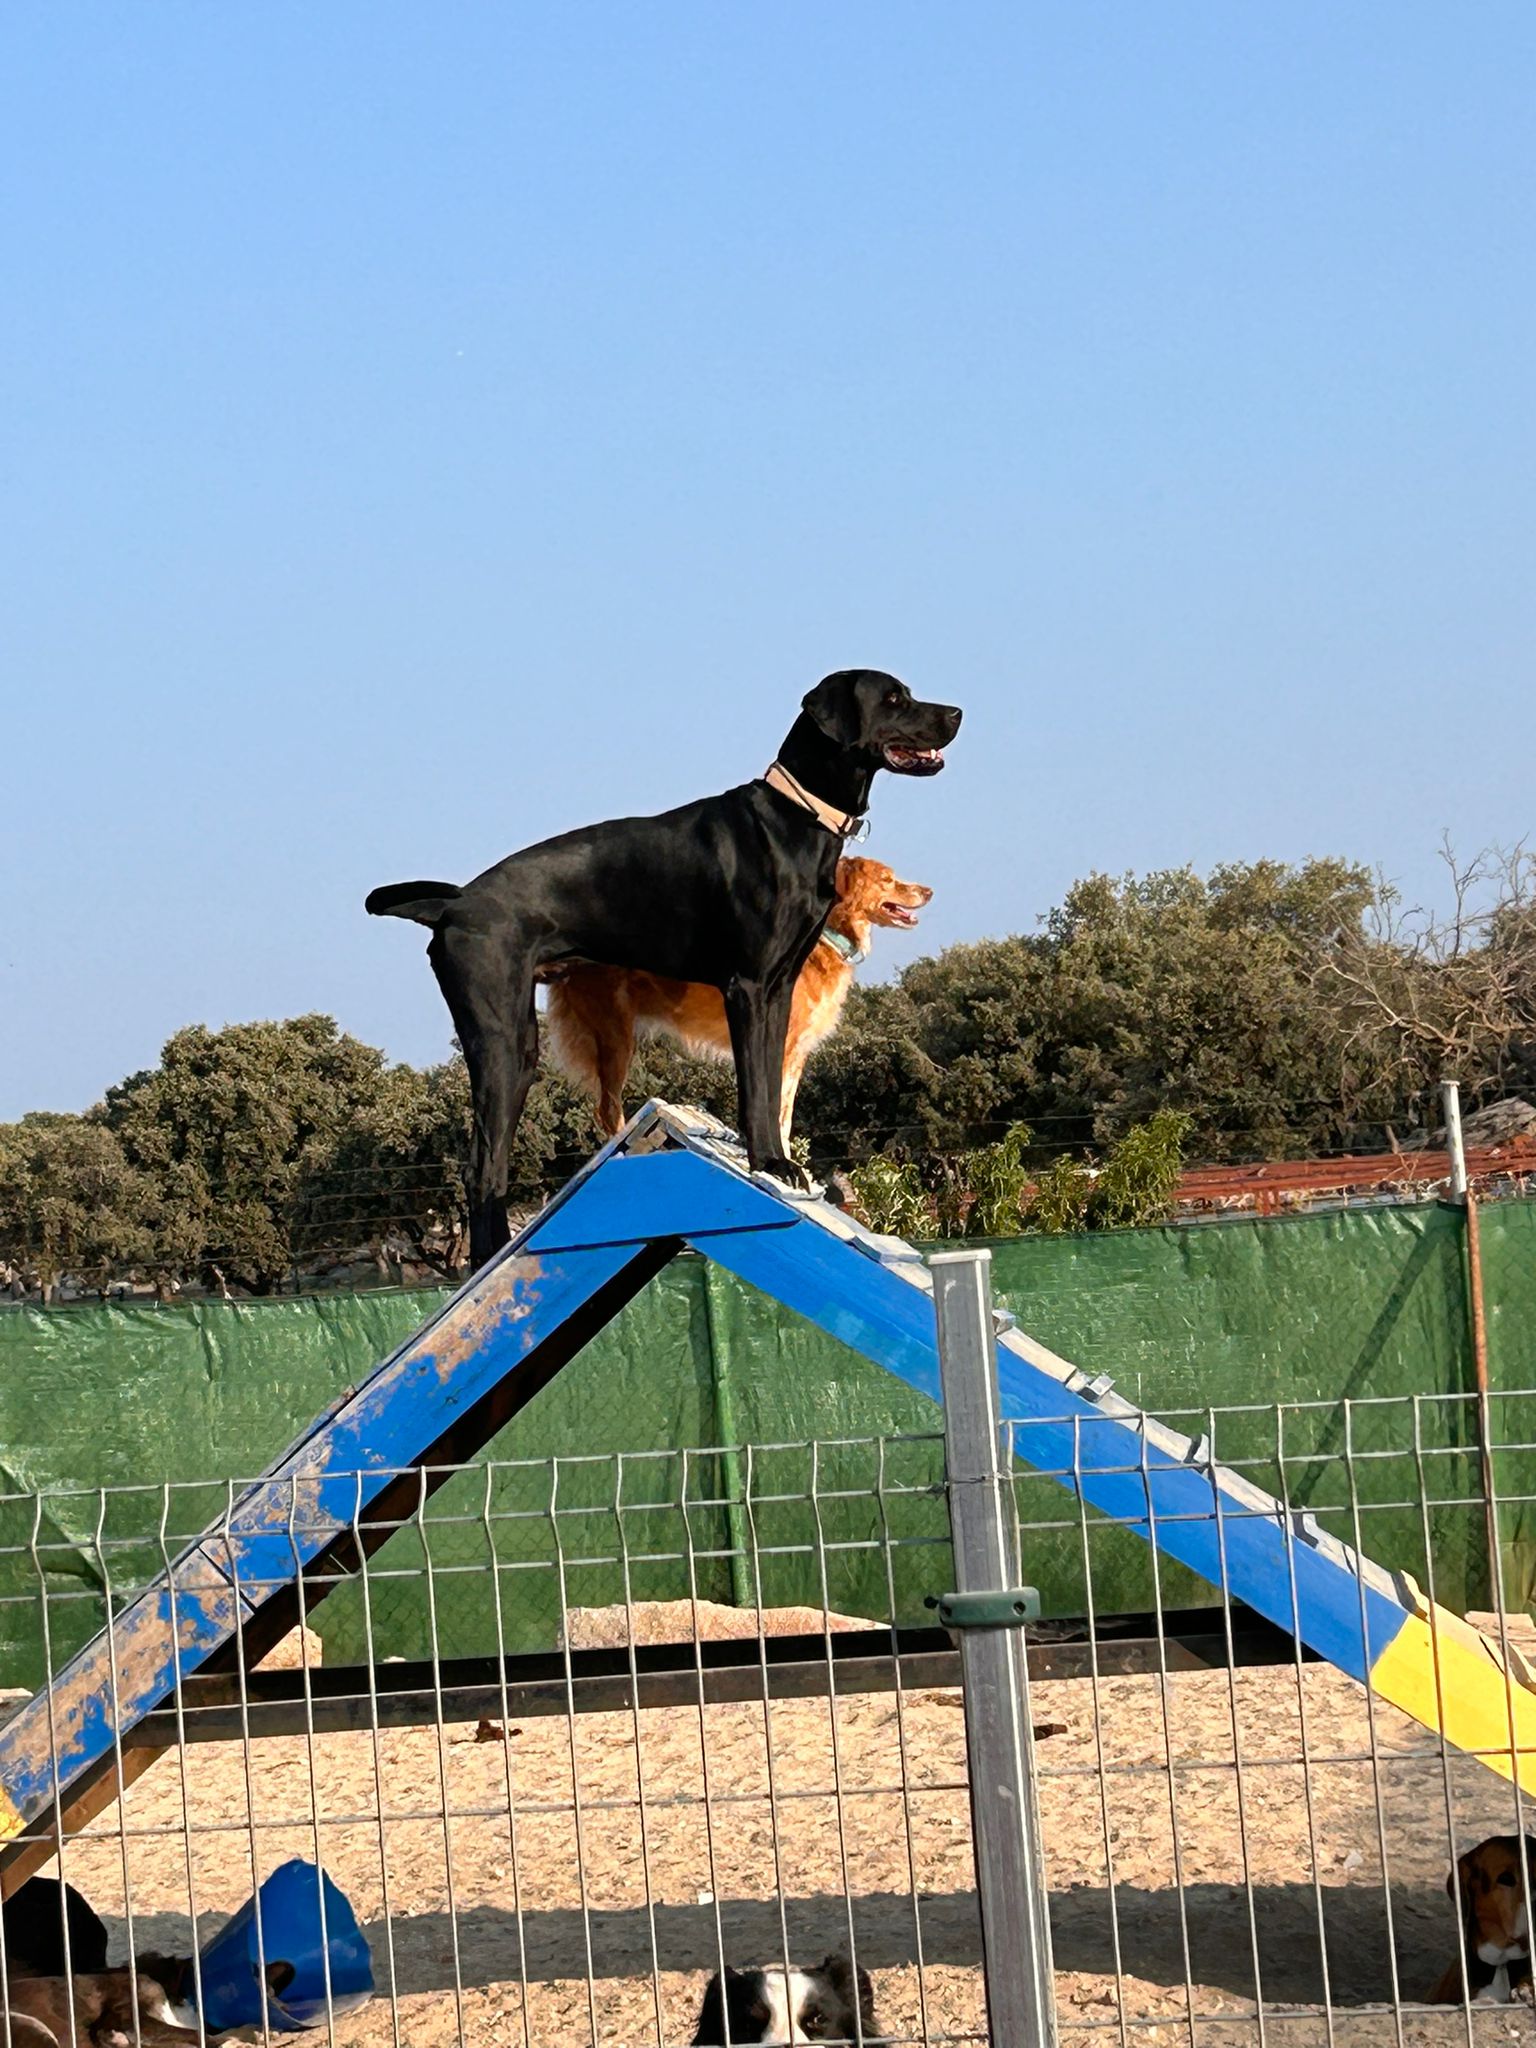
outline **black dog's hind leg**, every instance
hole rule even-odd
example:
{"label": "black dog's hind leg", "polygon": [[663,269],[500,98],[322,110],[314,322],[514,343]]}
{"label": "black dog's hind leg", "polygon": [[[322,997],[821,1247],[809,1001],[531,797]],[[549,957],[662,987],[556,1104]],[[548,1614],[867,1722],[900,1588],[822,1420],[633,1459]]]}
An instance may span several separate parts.
{"label": "black dog's hind leg", "polygon": [[739,1123],[751,1166],[802,1187],[807,1183],[801,1168],[785,1156],[781,1122],[784,1055],[796,978],[792,973],[775,985],[737,980],[725,988],[724,997],[736,1069]]}
{"label": "black dog's hind leg", "polygon": [[508,1190],[510,1150],[528,1094],[537,1072],[538,1054],[537,1023],[531,986],[519,1018],[511,1015],[478,1039],[473,1055],[464,1039],[472,1095],[473,1113],[468,1177],[470,1254],[472,1268],[477,1270],[509,1241],[506,1203]]}
{"label": "black dog's hind leg", "polygon": [[468,1070],[473,1107],[467,1187],[471,1266],[477,1270],[509,1241],[506,1207],[510,1146],[537,1069],[538,1042],[533,963],[499,941],[450,929],[436,934],[428,952],[455,1024]]}

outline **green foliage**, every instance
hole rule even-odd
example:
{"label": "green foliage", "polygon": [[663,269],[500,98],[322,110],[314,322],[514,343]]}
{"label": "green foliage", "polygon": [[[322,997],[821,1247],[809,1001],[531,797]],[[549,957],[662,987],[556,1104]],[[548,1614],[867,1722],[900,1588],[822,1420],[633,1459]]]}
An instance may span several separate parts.
{"label": "green foliage", "polygon": [[166,1045],[159,1065],[111,1089],[98,1119],[154,1189],[148,1219],[163,1256],[216,1269],[251,1293],[268,1294],[293,1270],[300,1246],[295,1229],[309,1186],[329,1168],[341,1143],[378,1105],[386,1072],[383,1054],[340,1032],[331,1018],[311,1015],[283,1022],[237,1025],[217,1032],[198,1025],[179,1032]]}
{"label": "green foliage", "polygon": [[862,1215],[870,1227],[897,1235],[1002,1238],[1026,1231],[1056,1233],[1154,1224],[1170,1217],[1183,1167],[1182,1148],[1191,1120],[1178,1111],[1160,1111],[1116,1140],[1097,1169],[1069,1154],[1033,1175],[1027,1161],[1032,1137],[1026,1125],[1016,1125],[998,1143],[932,1164],[933,1191],[926,1191],[920,1167],[879,1153],[854,1169],[850,1176]]}
{"label": "green foliage", "polygon": [[145,1220],[150,1184],[129,1163],[114,1134],[85,1117],[33,1112],[14,1124],[0,1125],[0,1251],[8,1262],[35,1274],[46,1294],[64,1271],[111,1271],[149,1255],[152,1242]]}
{"label": "green foliage", "polygon": [[1002,1237],[1018,1235],[1023,1227],[1022,1208],[1029,1189],[1030,1175],[1026,1157],[1030,1141],[1029,1127],[1019,1124],[1010,1129],[998,1143],[971,1151],[961,1160],[959,1177],[968,1200],[964,1217],[964,1233],[969,1236]]}
{"label": "green foliage", "polygon": [[950,947],[907,968],[894,988],[854,988],[840,1033],[809,1064],[801,1094],[801,1121],[820,1156],[846,1156],[900,1142],[910,1153],[959,1154],[1022,1122],[1066,1153],[1102,1146],[1167,1106],[1191,1116],[1190,1150],[1216,1157],[1296,1156],[1339,1147],[1402,1116],[1402,1097],[1380,1079],[1379,1053],[1367,1039],[1346,1042],[1336,992],[1320,979],[1324,959],[1362,926],[1373,892],[1365,869],[1325,859],[1292,868],[1272,861],[1220,868],[1205,881],[1186,869],[1122,880],[1097,875],[1077,884],[1036,933]]}
{"label": "green foliage", "polygon": [[707,1110],[734,1128],[737,1116],[734,1066],[730,1060],[692,1055],[662,1037],[643,1040],[638,1047],[625,1092],[626,1106],[631,1113],[652,1098],[694,1105]]}
{"label": "green foliage", "polygon": [[926,1236],[932,1229],[933,1213],[915,1166],[880,1153],[852,1168],[849,1175],[859,1213],[868,1227],[877,1232],[903,1237]]}
{"label": "green foliage", "polygon": [[404,1244],[414,1260],[452,1277],[461,1271],[468,1254],[464,1230],[464,1173],[470,1112],[468,1081],[462,1058],[420,1070],[402,1064],[382,1070],[376,1091],[321,1159],[312,1161],[297,1194],[292,1231],[293,1254],[302,1262],[328,1254],[351,1241]]}
{"label": "green foliage", "polygon": [[1168,1220],[1174,1211],[1176,1191],[1184,1168],[1183,1148],[1192,1120],[1181,1112],[1164,1110],[1126,1132],[1112,1145],[1097,1170],[1073,1155],[1061,1155],[1036,1177],[1025,1209],[1024,1226],[1027,1231],[1056,1234],[1092,1229],[1146,1226]]}
{"label": "green foliage", "polygon": [[[1536,858],[1518,848],[1453,869],[1456,913],[1442,924],[1403,910],[1392,891],[1345,861],[1265,862],[1079,881],[1034,932],[959,945],[910,965],[895,984],[854,987],[840,1029],[809,1062],[798,1101],[796,1155],[823,1177],[853,1159],[855,1197],[876,1227],[914,1236],[1119,1227],[1165,1216],[1183,1157],[1241,1159],[1377,1148],[1435,1126],[1439,1073],[1460,1072],[1468,1104],[1536,1088]],[[456,1274],[465,1256],[461,1225],[470,1102],[461,1059],[420,1070],[393,1064],[322,1016],[176,1033],[155,1068],[126,1080],[86,1117],[31,1116],[0,1130],[0,1257],[43,1278],[138,1268],[208,1276],[260,1294],[371,1249],[390,1278],[404,1259]],[[511,1157],[511,1204],[529,1210],[590,1151],[597,1134],[590,1103],[549,1071],[532,1088]],[[640,1045],[626,1093],[631,1109],[650,1095],[695,1102],[736,1124],[733,1067],[654,1039]]]}
{"label": "green foliage", "polygon": [[1174,1199],[1183,1168],[1182,1148],[1192,1120],[1180,1111],[1162,1110],[1124,1134],[1109,1151],[1094,1181],[1087,1208],[1090,1227],[1103,1228],[1145,1226],[1167,1220],[1173,1211]]}
{"label": "green foliage", "polygon": [[1095,1175],[1083,1161],[1064,1153],[1036,1178],[1023,1216],[1025,1231],[1052,1234],[1065,1234],[1088,1229]]}

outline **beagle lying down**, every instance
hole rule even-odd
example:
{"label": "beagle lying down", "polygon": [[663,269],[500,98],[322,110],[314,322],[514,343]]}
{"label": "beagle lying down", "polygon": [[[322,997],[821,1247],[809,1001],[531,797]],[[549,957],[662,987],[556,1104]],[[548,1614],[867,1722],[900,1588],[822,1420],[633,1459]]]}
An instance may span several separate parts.
{"label": "beagle lying down", "polygon": [[1447,1880],[1447,1893],[1459,1906],[1466,1968],[1458,1956],[1430,1993],[1430,2004],[1509,2003],[1515,1997],[1532,2000],[1532,1974],[1526,1874],[1536,1868],[1536,1835],[1522,1837],[1513,1835],[1489,1838],[1461,1856]]}

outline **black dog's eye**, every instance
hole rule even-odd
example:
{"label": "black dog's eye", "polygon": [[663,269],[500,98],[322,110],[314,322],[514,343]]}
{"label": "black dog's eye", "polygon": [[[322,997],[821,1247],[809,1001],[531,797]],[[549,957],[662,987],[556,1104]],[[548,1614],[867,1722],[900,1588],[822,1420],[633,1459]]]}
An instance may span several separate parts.
{"label": "black dog's eye", "polygon": [[1505,1870],[1497,1879],[1497,1883],[1502,1886],[1513,1888],[1517,1881],[1514,1873]]}
{"label": "black dog's eye", "polygon": [[900,704],[903,700],[903,692],[898,688],[892,688],[886,692],[884,699],[885,705],[892,706]]}
{"label": "black dog's eye", "polygon": [[808,2038],[815,2039],[821,2036],[825,2029],[825,2018],[819,2010],[813,2008],[801,2014],[800,2029]]}

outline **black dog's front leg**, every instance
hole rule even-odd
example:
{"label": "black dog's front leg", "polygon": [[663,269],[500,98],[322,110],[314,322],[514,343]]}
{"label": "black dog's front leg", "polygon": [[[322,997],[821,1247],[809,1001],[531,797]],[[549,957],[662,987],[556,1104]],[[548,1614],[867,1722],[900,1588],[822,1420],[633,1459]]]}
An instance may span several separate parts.
{"label": "black dog's front leg", "polygon": [[737,979],[725,989],[725,1002],[735,1062],[738,1094],[738,1119],[751,1166],[800,1187],[806,1185],[805,1173],[782,1153],[781,1106],[784,1054],[795,983],[793,975],[774,985]]}

